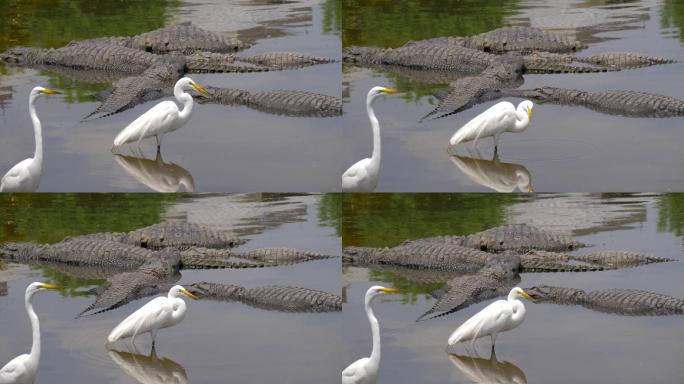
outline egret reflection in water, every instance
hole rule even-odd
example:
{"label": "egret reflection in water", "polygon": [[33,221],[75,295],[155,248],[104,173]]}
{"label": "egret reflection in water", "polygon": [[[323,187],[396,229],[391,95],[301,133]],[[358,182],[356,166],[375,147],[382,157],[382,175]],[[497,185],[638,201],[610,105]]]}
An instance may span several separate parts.
{"label": "egret reflection in water", "polygon": [[144,157],[130,156],[115,154],[114,157],[116,161],[124,170],[138,181],[153,190],[159,192],[179,192],[182,186],[186,192],[195,192],[194,179],[188,170],[174,163],[165,163],[159,150],[155,159],[148,159]]}
{"label": "egret reflection in water", "polygon": [[481,158],[452,155],[451,160],[459,169],[463,173],[471,180],[480,185],[494,190],[498,192],[514,192],[516,188],[523,192],[533,192],[530,172],[526,167],[520,164],[500,162],[498,156],[494,156],[492,160]]}
{"label": "egret reflection in water", "polygon": [[172,383],[187,383],[188,379],[187,374],[183,366],[168,358],[159,358],[153,347],[149,356],[132,352],[126,352],[109,349],[108,353],[111,359],[128,375],[133,378],[139,383],[143,384]]}
{"label": "egret reflection in water", "polygon": [[8,292],[7,282],[0,282],[0,296],[7,296]]}
{"label": "egret reflection in water", "polygon": [[449,359],[460,372],[470,380],[476,383],[511,383],[522,384],[527,383],[526,375],[521,369],[512,363],[507,361],[501,362],[497,360],[495,352],[493,350],[489,359],[465,355],[449,354]]}

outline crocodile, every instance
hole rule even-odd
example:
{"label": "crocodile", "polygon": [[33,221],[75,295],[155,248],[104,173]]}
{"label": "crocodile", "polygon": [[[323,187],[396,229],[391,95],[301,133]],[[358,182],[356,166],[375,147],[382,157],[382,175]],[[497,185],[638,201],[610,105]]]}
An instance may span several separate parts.
{"label": "crocodile", "polygon": [[271,248],[260,248],[245,252],[237,253],[233,256],[240,258],[260,262],[267,264],[274,264],[279,265],[303,262],[308,261],[326,259],[332,256],[323,255],[319,253],[288,248],[269,247]]}
{"label": "crocodile", "polygon": [[[45,265],[56,264],[85,267],[99,267],[117,271],[131,271],[139,268],[155,256],[157,251],[102,238],[92,238],[84,237],[67,238],[58,243],[50,244],[41,244],[6,242],[0,246],[0,259],[21,263]],[[178,253],[179,261],[179,268],[185,269],[240,268],[247,268],[264,267],[264,263],[254,263],[228,260],[236,256],[230,249],[214,249],[191,246],[176,248],[171,246],[163,249],[172,249]]]}
{"label": "crocodile", "polygon": [[511,224],[488,229],[465,237],[462,244],[464,247],[468,247],[490,252],[501,252],[507,250],[514,250],[520,252],[531,250],[560,251],[566,251],[575,249],[584,246],[570,234],[560,232],[544,230],[525,224]]}
{"label": "crocodile", "polygon": [[546,31],[534,27],[518,26],[500,28],[468,37],[459,39],[461,43],[468,48],[480,50],[487,52],[497,53],[512,52],[528,53],[536,51],[541,51],[558,53],[573,52],[586,48],[584,44],[563,34]]}
{"label": "crocodile", "polygon": [[220,52],[233,52],[247,48],[249,45],[236,38],[219,33],[205,30],[187,23],[183,23],[161,28],[134,36],[128,39],[124,38],[117,38],[124,43],[128,40],[127,45],[135,49],[158,53],[166,53],[171,51],[175,51],[185,53],[191,53],[197,51]]}
{"label": "crocodile", "polygon": [[174,283],[180,279],[180,274],[179,269],[181,259],[179,250],[168,248],[159,252],[155,252],[137,269],[133,271],[120,273],[108,279],[106,284],[96,289],[97,295],[96,300],[78,315],[81,316],[88,314],[93,315],[117,308],[139,297],[139,291],[145,288],[156,285],[166,283]]}
{"label": "crocodile", "polygon": [[610,250],[608,251],[603,251],[576,256],[570,256],[570,259],[590,263],[596,265],[603,265],[609,267],[624,267],[637,266],[654,263],[672,262],[676,260],[674,259],[662,257],[631,251],[618,251]]}
{"label": "crocodile", "polygon": [[237,238],[228,230],[224,230],[200,224],[177,221],[168,221],[159,224],[155,224],[128,232],[105,232],[89,234],[73,237],[72,239],[82,238],[96,240],[109,240],[138,247],[152,249],[160,249],[166,247],[174,247],[180,249],[186,249],[190,247],[219,248],[231,248],[246,243],[244,239]]}
{"label": "crocodile", "polygon": [[330,117],[342,115],[342,98],[305,91],[289,90],[261,91],[253,93],[243,90],[227,88],[205,87],[211,97],[197,96],[200,102],[230,105],[242,105],[255,110],[272,114],[305,117]]}
{"label": "crocodile", "polygon": [[521,57],[510,56],[500,58],[479,75],[466,77],[459,79],[454,82],[450,83],[448,88],[444,92],[444,96],[438,97],[439,101],[438,105],[428,114],[422,117],[420,121],[433,117],[440,118],[468,109],[475,105],[491,98],[495,90],[508,89],[514,88],[522,84],[523,61]]}
{"label": "crocodile", "polygon": [[581,289],[540,285],[524,290],[537,302],[544,302],[565,305],[578,305],[599,312],[631,316],[654,316],[684,314],[684,300],[663,294],[633,289],[624,289],[616,288],[595,290],[587,292]]}
{"label": "crocodile", "polygon": [[542,64],[568,64],[574,62],[579,62],[589,64],[603,68],[607,71],[625,69],[632,69],[656,65],[677,63],[677,60],[647,55],[634,52],[604,52],[587,56],[580,56],[569,54],[561,54],[545,52],[535,52],[525,57],[531,61],[537,61]]}
{"label": "crocodile", "polygon": [[578,105],[604,114],[617,115],[629,117],[667,117],[684,116],[684,100],[678,99],[668,96],[639,91],[627,90],[611,90],[594,92],[545,86],[533,89],[508,89],[500,91],[498,97],[509,96],[526,98],[541,103],[549,103],[563,105]]}
{"label": "crocodile", "polygon": [[317,290],[305,288],[285,286],[266,286],[247,288],[235,285],[200,282],[187,286],[188,290],[200,298],[205,298],[224,301],[237,301],[257,308],[287,312],[338,312],[342,310],[342,298],[337,295]]}
{"label": "crocodile", "polygon": [[509,291],[521,281],[520,273],[533,272],[576,272],[599,271],[605,268],[601,266],[557,263],[553,260],[546,260],[539,258],[526,258],[522,255],[517,255],[508,250],[506,253],[496,255],[490,259],[484,267],[474,274],[455,277],[446,283],[446,287],[436,294],[438,298],[432,308],[419,317],[419,321],[424,319],[444,316],[457,311],[484,300],[506,295]]}
{"label": "crocodile", "polygon": [[303,54],[295,52],[266,52],[268,53],[254,54],[256,55],[238,57],[237,60],[270,68],[279,69],[294,69],[313,65],[331,63],[335,62],[335,60],[329,58]]}

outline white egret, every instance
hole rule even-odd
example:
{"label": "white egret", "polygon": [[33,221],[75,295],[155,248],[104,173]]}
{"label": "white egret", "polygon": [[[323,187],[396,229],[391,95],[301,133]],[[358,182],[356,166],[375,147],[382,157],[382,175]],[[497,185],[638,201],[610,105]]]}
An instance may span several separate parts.
{"label": "white egret", "polygon": [[163,101],[150,109],[127,126],[115,137],[113,149],[124,144],[137,141],[137,149],[139,150],[142,139],[155,136],[157,141],[157,150],[159,151],[164,134],[175,131],[187,123],[192,113],[193,105],[193,99],[191,95],[183,90],[188,87],[192,87],[202,94],[209,96],[206,90],[187,77],[183,77],[177,81],[174,87],[174,95],[177,100],[184,105],[183,110],[179,110],[178,106],[174,102],[169,100]]}
{"label": "white egret", "polygon": [[14,166],[5,174],[0,182],[0,192],[33,192],[37,190],[39,186],[42,173],[43,147],[42,144],[42,130],[41,123],[37,115],[34,103],[41,95],[59,94],[60,92],[40,87],[36,87],[31,90],[29,101],[29,113],[33,124],[35,140],[35,148],[34,157],[23,160]]}
{"label": "white egret", "polygon": [[30,353],[21,355],[15,358],[5,365],[0,371],[0,384],[29,384],[34,382],[37,372],[41,353],[40,326],[38,317],[33,309],[32,300],[33,296],[38,292],[47,289],[59,289],[56,285],[34,282],[28,286],[25,292],[25,307],[31,323],[33,334],[33,341]]}
{"label": "white egret", "polygon": [[366,104],[367,112],[372,127],[373,137],[373,150],[371,158],[366,158],[359,161],[346,170],[342,175],[342,190],[346,192],[372,192],[375,188],[377,184],[381,157],[381,141],[379,124],[374,112],[372,104],[378,95],[399,93],[400,91],[377,86],[368,91]]}
{"label": "white egret", "polygon": [[387,293],[396,293],[400,290],[393,288],[387,288],[380,286],[372,286],[367,291],[365,295],[365,310],[371,327],[372,335],[372,351],[370,357],[361,358],[350,365],[342,371],[342,384],[371,384],[376,382],[379,366],[381,354],[379,323],[373,312],[371,305],[372,300],[380,294]]}
{"label": "white egret", "polygon": [[524,320],[526,311],[523,303],[519,299],[520,296],[532,301],[532,298],[519,287],[514,287],[509,294],[507,300],[498,300],[492,303],[473,316],[455,330],[448,339],[448,345],[452,346],[459,342],[472,340],[473,344],[476,339],[481,337],[490,336],[492,343],[492,350],[494,349],[496,337],[498,333],[511,330],[519,326]]}
{"label": "white egret", "polygon": [[512,103],[508,102],[501,102],[494,105],[471,120],[463,126],[451,137],[449,147],[455,146],[459,143],[472,141],[475,147],[479,139],[492,136],[495,144],[495,153],[497,153],[499,140],[502,133],[507,132],[521,132],[525,130],[531,121],[533,109],[533,102],[526,100],[520,103],[516,109]]}
{"label": "white egret", "polygon": [[170,289],[167,297],[157,297],[149,302],[129,316],[120,323],[112,330],[107,339],[108,343],[113,343],[121,339],[132,337],[133,344],[136,336],[149,332],[152,339],[152,345],[154,348],[157,332],[161,329],[171,327],[181,322],[185,316],[186,310],[186,305],[184,301],[179,295],[183,294],[195,300],[198,298],[180,285],[175,285]]}

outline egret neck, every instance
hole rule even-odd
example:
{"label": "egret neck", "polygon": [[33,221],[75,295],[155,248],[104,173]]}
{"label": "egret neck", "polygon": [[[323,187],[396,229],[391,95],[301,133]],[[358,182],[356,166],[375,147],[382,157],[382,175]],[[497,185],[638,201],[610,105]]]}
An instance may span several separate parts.
{"label": "egret neck", "polygon": [[37,364],[40,358],[41,347],[40,326],[38,317],[33,308],[32,301],[32,297],[37,291],[26,292],[25,299],[25,305],[30,321],[32,328],[33,338],[32,345],[30,353],[30,357],[27,361],[31,364]]}
{"label": "egret neck", "polygon": [[34,129],[35,143],[34,161],[32,162],[38,169],[42,169],[43,150],[42,139],[42,129],[40,121],[37,115],[34,103],[37,98],[39,97],[40,93],[36,93],[31,95],[29,105],[29,111],[30,115],[33,125]]}
{"label": "egret neck", "polygon": [[174,95],[176,99],[184,105],[183,109],[179,113],[179,120],[178,127],[183,126],[187,121],[191,115],[194,103],[191,95],[183,90],[184,84],[181,82],[177,82],[174,88]]}
{"label": "egret neck", "polygon": [[371,328],[372,334],[372,351],[369,360],[370,365],[377,368],[379,364],[381,356],[380,336],[379,323],[377,319],[374,315],[371,305],[374,296],[370,295],[365,298],[365,308]]}
{"label": "egret neck", "polygon": [[516,117],[515,128],[510,132],[520,132],[525,130],[529,124],[530,120],[528,113],[524,108],[521,102],[516,109]]}
{"label": "egret neck", "polygon": [[373,150],[371,159],[371,163],[375,166],[379,166],[380,159],[381,155],[381,143],[379,123],[375,115],[372,104],[375,98],[374,96],[369,95],[367,99],[367,113],[372,127],[373,135]]}

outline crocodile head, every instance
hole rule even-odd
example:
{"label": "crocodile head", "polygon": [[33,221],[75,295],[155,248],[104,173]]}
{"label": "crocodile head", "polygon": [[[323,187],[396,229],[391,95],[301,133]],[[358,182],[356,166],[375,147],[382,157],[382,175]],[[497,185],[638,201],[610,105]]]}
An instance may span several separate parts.
{"label": "crocodile head", "polygon": [[13,259],[21,256],[27,254],[27,252],[35,246],[34,244],[26,243],[6,242],[0,246],[0,258],[6,258]]}
{"label": "crocodile head", "polygon": [[37,48],[25,47],[13,47],[0,54],[0,62],[11,64],[33,64],[37,62],[39,54],[42,52],[42,49]]}
{"label": "crocodile head", "polygon": [[534,302],[552,301],[566,303],[575,303],[580,302],[585,294],[584,290],[571,288],[548,286],[544,284],[525,289],[523,290],[531,296]]}
{"label": "crocodile head", "polygon": [[211,285],[210,284],[212,283],[202,282],[197,282],[190,285],[185,285],[185,288],[191,293],[201,299],[209,295]]}

